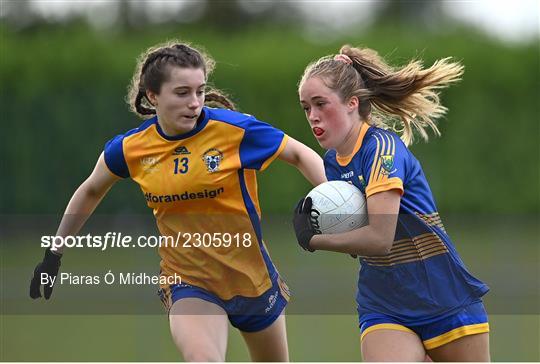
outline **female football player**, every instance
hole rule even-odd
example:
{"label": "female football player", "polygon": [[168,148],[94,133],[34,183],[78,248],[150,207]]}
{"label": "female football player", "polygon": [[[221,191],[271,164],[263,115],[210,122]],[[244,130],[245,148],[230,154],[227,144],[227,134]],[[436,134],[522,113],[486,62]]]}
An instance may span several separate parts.
{"label": "female football player", "polygon": [[[171,43],[150,49],[140,57],[129,92],[128,100],[132,110],[140,117],[148,117],[140,126],[114,138],[107,142],[92,173],[71,198],[57,232],[58,236],[76,235],[86,220],[109,190],[118,180],[129,177],[139,184],[149,207],[153,209],[161,235],[175,237],[182,232],[181,244],[176,247],[162,245],[159,249],[162,277],[181,277],[181,283],[161,285],[160,295],[169,312],[170,328],[174,342],[186,361],[208,362],[225,360],[229,322],[241,331],[253,361],[288,361],[288,351],[283,311],[289,297],[287,286],[281,279],[270,258],[261,236],[260,211],[257,194],[256,171],[263,171],[276,157],[297,167],[313,185],[326,181],[322,160],[314,151],[275,128],[249,115],[234,111],[234,105],[224,96],[215,90],[207,91],[207,81],[213,67],[213,61],[199,50],[183,43]],[[36,267],[30,290],[31,298],[41,297],[39,276],[44,273],[54,276],[58,273],[62,248],[55,251],[47,250],[43,261]],[[226,108],[209,108],[205,103],[221,104]],[[50,298],[52,287],[44,287],[45,298]],[[70,219],[69,216],[86,216],[82,219]]]}
{"label": "female football player", "polygon": [[[489,361],[488,320],[481,298],[489,288],[468,272],[456,251],[441,221],[430,189],[419,163],[406,146],[412,141],[414,130],[427,141],[426,127],[439,134],[434,121],[447,111],[440,103],[436,90],[458,81],[463,72],[463,67],[447,58],[439,60],[425,70],[419,61],[412,61],[402,68],[392,68],[372,49],[343,46],[338,55],[321,58],[307,67],[299,84],[299,97],[314,136],[322,147],[328,150],[324,158],[327,180],[347,180],[366,194],[369,225],[349,232],[337,234],[319,234],[310,223],[311,199],[301,200],[296,209],[293,223],[299,244],[306,250],[327,250],[360,256],[361,266],[358,283],[357,302],[363,360],[368,361],[423,361],[427,354],[435,361]],[[402,133],[401,139],[395,132]]]}

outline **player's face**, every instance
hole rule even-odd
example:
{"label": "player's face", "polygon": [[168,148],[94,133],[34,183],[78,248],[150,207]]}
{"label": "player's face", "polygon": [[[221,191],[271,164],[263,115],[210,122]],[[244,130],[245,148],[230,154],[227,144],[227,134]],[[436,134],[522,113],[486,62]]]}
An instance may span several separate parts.
{"label": "player's face", "polygon": [[194,128],[204,106],[206,78],[203,70],[194,68],[169,67],[169,79],[162,84],[159,94],[154,94],[149,91],[149,97],[156,109],[160,125],[166,134],[172,136],[182,134],[188,132]]}
{"label": "player's face", "polygon": [[357,109],[348,104],[344,103],[336,92],[327,87],[322,79],[318,77],[311,77],[302,84],[299,91],[301,104],[311,127],[312,132],[321,146],[326,149],[338,149],[343,144],[350,132],[355,120],[354,114],[358,115]]}

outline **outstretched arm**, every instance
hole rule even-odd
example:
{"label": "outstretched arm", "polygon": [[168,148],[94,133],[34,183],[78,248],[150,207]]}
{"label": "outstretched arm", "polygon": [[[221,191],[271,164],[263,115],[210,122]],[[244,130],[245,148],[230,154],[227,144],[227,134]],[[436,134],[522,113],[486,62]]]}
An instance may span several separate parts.
{"label": "outstretched arm", "polygon": [[[76,235],[80,230],[86,221],[115,182],[117,182],[120,178],[111,173],[105,163],[103,152],[99,158],[93,171],[89,177],[83,182],[75,192],[68,204],[56,234],[63,237],[71,235]],[[62,254],[63,247],[59,247],[55,252]]]}
{"label": "outstretched arm", "polygon": [[[63,237],[76,235],[102,199],[111,187],[119,178],[111,173],[105,163],[103,152],[99,158],[93,171],[89,177],[83,182],[73,195],[65,211],[61,222],[57,231],[56,235]],[[52,293],[53,286],[60,267],[60,261],[63,251],[63,246],[53,246],[52,248],[46,249],[44,259],[36,266],[30,285],[30,297],[34,299],[41,297],[41,287],[43,284],[43,290],[45,299],[49,299]],[[42,284],[44,276],[48,283]]]}
{"label": "outstretched arm", "polygon": [[304,176],[308,180],[315,186],[327,181],[325,174],[323,160],[314,150],[294,139],[289,136],[286,146],[278,157],[280,159],[296,167]]}

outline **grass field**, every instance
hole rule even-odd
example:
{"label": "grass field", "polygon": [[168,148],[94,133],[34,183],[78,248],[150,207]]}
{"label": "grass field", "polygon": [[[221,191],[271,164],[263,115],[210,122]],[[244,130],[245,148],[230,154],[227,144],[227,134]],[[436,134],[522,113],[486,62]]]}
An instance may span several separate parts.
{"label": "grass field", "polygon": [[[11,315],[2,317],[2,361],[177,361],[181,359],[172,342],[168,329],[168,324],[165,315],[135,315],[119,316],[115,315],[69,316],[34,316]],[[291,315],[287,317],[290,356],[292,361],[361,361],[358,331],[356,327],[357,315]],[[540,315],[490,315],[491,332],[491,353],[493,361],[540,361],[540,355],[538,350],[540,319]],[[248,353],[237,330],[230,329],[227,361],[249,361]]]}
{"label": "grass field", "polygon": [[[2,269],[2,303],[0,360],[5,361],[176,361],[181,359],[170,338],[167,319],[151,286],[129,287],[120,292],[102,286],[86,288],[71,286],[56,286],[52,301],[39,302],[28,299],[28,280],[35,265],[43,253],[33,233],[48,233],[35,228],[35,231],[2,237],[1,265]],[[539,266],[538,226],[535,218],[529,219],[522,217],[491,219],[469,218],[449,219],[446,224],[461,255],[472,272],[490,285],[491,289],[485,300],[490,317],[491,333],[491,352],[493,361],[540,361]],[[293,299],[289,305],[287,318],[290,355],[292,361],[357,361],[361,359],[354,299],[358,263],[347,256],[321,252],[310,254],[300,251],[294,242],[287,218],[266,219],[264,228],[267,245],[277,266],[293,291]],[[155,250],[112,250],[104,253],[73,248],[63,261],[62,271],[98,273],[112,269],[118,271],[155,271],[159,260]],[[233,361],[248,361],[249,357],[238,331],[231,329],[227,359]]]}

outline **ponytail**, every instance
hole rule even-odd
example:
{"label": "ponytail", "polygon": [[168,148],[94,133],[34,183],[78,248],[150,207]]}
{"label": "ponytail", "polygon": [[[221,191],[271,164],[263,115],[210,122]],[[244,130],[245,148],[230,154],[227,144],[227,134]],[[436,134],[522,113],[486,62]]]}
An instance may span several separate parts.
{"label": "ponytail", "polygon": [[[421,62],[417,60],[413,60],[403,67],[396,69],[387,64],[374,50],[367,48],[355,48],[345,45],[340,50],[340,55],[333,58],[329,56],[320,59],[306,68],[300,84],[310,77],[318,76],[323,78],[328,87],[339,93],[343,101],[355,96],[360,100],[359,112],[361,119],[373,125],[393,130],[401,135],[404,142],[408,145],[413,142],[415,133],[420,135],[423,140],[428,141],[426,129],[431,128],[436,135],[440,135],[435,120],[446,114],[447,108],[441,105],[437,90],[444,88],[460,80],[463,73],[464,66],[457,62],[452,62],[450,57],[437,60],[430,68],[424,69]],[[345,61],[348,57],[352,62]]]}
{"label": "ponytail", "polygon": [[218,90],[212,88],[206,93],[205,98],[205,105],[212,107],[217,107],[226,108],[232,110],[236,110],[236,106],[225,94]]}
{"label": "ponytail", "polygon": [[149,104],[149,100],[147,98],[146,93],[144,89],[139,89],[133,104],[136,112],[140,115],[154,115],[156,112],[154,108],[152,107],[147,107],[143,106],[143,102],[144,100],[146,104]]}

